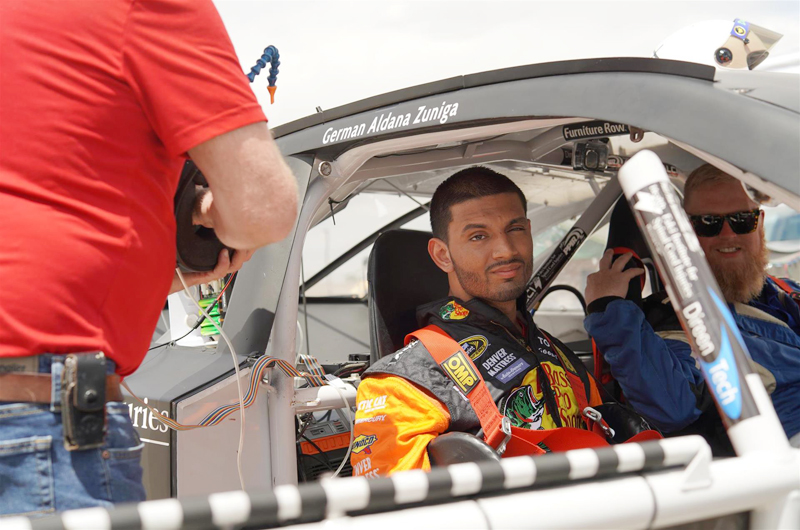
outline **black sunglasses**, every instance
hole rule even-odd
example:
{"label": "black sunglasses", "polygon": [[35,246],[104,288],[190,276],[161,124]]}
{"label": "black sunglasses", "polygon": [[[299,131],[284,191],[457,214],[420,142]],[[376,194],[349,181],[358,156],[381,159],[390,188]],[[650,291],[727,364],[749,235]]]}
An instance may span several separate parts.
{"label": "black sunglasses", "polygon": [[690,215],[689,218],[698,237],[713,237],[719,235],[722,230],[724,221],[727,221],[732,230],[735,234],[742,235],[754,232],[757,229],[760,217],[760,208],[748,211],[744,211],[723,215],[704,214],[698,215]]}

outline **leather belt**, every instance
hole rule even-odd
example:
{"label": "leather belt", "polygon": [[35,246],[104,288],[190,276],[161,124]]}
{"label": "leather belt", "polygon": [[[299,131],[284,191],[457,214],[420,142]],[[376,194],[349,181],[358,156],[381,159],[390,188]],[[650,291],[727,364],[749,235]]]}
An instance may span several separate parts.
{"label": "leather belt", "polygon": [[[0,402],[26,402],[50,404],[52,396],[52,378],[50,374],[28,373],[11,373],[9,374],[0,374]],[[116,374],[106,375],[106,402],[123,401],[123,396],[120,387],[120,377]],[[55,398],[60,400],[60,395]]]}

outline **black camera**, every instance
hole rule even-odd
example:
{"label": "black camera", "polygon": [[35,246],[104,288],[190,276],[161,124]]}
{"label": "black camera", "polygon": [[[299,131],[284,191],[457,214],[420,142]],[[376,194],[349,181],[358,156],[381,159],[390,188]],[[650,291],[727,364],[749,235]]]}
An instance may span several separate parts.
{"label": "black camera", "polygon": [[576,142],[573,149],[572,162],[573,169],[601,172],[606,170],[608,162],[608,156],[609,150],[607,144],[599,140],[592,140],[584,142]]}

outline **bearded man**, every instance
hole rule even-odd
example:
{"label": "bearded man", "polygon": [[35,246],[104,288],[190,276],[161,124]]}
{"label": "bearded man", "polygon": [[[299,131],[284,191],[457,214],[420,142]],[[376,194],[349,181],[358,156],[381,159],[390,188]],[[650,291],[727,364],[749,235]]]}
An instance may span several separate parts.
{"label": "bearded man", "polygon": [[463,379],[449,377],[420,335],[401,350],[376,362],[365,374],[358,390],[351,464],[355,475],[374,476],[412,469],[430,469],[428,444],[441,434],[454,431],[477,433],[482,425],[466,396],[473,396],[475,381],[468,376],[475,367],[483,378],[492,402],[509,423],[534,436],[551,436],[532,449],[544,452],[558,433],[576,444],[592,445],[582,411],[600,403],[598,390],[577,356],[552,337],[538,329],[525,307],[524,291],[532,272],[532,240],[524,194],[510,179],[484,167],[472,167],[454,174],[439,186],[431,200],[430,212],[433,235],[427,249],[435,264],[448,275],[449,297],[418,307],[417,315],[420,327],[435,325],[452,343],[446,354],[461,358],[457,371]]}
{"label": "bearded man", "polygon": [[[691,173],[685,184],[684,208],[691,221],[712,271],[728,304],[757,370],[768,391],[791,444],[800,447],[800,301],[800,284],[767,276],[768,257],[763,227],[764,213],[746,193],[740,182],[707,163]],[[702,374],[691,354],[691,348],[664,293],[656,293],[644,304],[645,312],[625,297],[631,275],[643,273],[641,269],[622,270],[632,255],[625,255],[612,265],[612,252],[607,251],[600,263],[600,270],[588,277],[586,292],[589,313],[584,327],[594,339],[626,397],[637,411],[665,433],[681,434],[696,433],[704,436],[718,455],[731,454],[732,449]],[[658,310],[654,312],[646,308],[655,306]]]}

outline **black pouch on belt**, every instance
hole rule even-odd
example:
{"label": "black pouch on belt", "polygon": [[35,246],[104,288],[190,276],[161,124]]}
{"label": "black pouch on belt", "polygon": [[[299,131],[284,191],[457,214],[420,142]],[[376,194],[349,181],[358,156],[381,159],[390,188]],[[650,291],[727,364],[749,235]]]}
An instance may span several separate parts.
{"label": "black pouch on belt", "polygon": [[68,355],[65,360],[61,384],[61,409],[65,448],[70,451],[88,449],[101,446],[104,442],[106,430],[106,417],[105,413],[106,393],[106,359],[102,352],[85,353]]}

